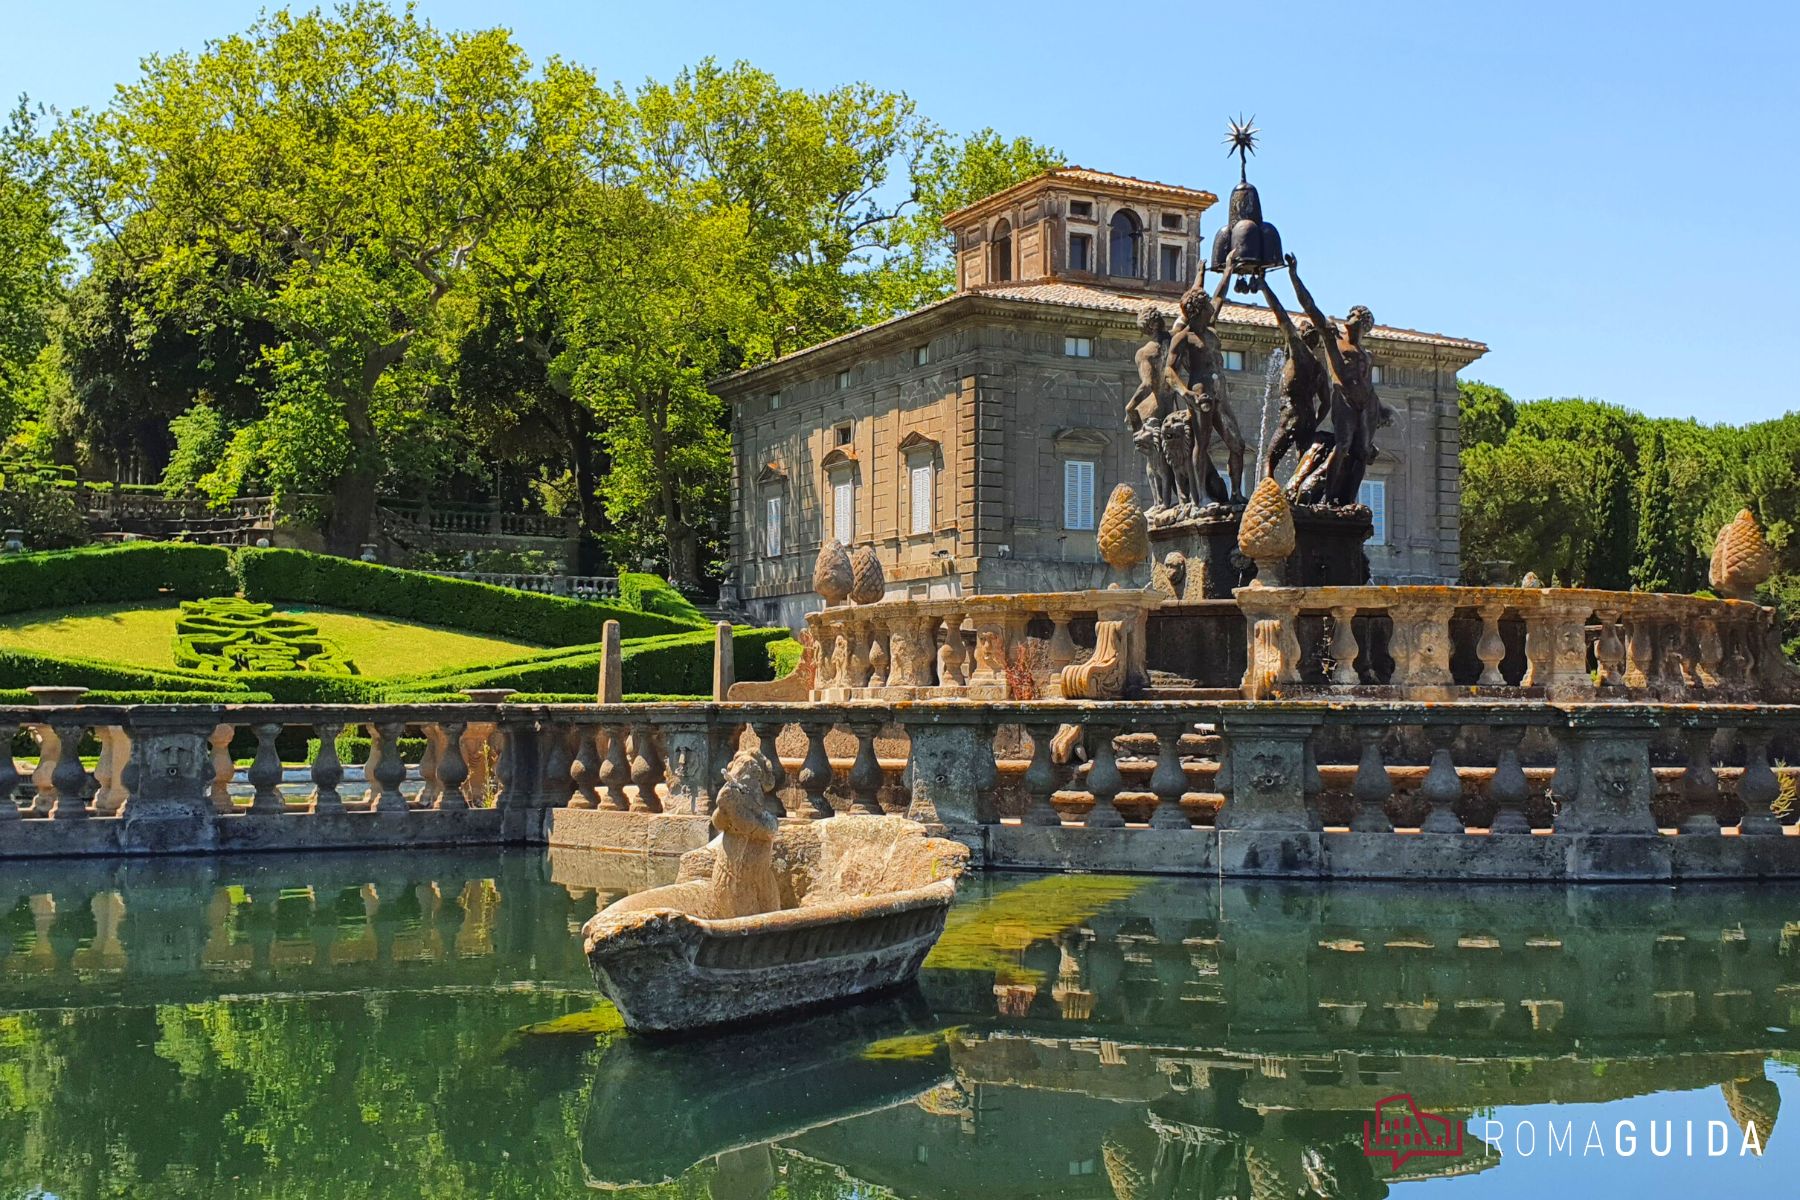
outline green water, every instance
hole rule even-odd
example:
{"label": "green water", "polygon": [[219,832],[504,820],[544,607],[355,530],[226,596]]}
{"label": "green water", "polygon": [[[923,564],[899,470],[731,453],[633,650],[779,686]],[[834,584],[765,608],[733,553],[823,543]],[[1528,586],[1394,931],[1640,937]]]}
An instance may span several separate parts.
{"label": "green water", "polygon": [[[990,875],[969,881],[916,994],[698,1044],[654,1044],[625,1035],[591,991],[574,933],[600,902],[655,881],[625,858],[400,854],[161,863],[0,865],[0,1197],[574,1197],[604,1188],[626,1196],[744,1198],[1305,1197],[1583,1195],[1793,1195],[1800,1139],[1779,1117],[1795,1101],[1800,997],[1800,893],[1778,889],[1305,888],[1159,880]],[[1460,1154],[1371,1158],[1361,1139],[1377,1102],[1399,1092],[1464,1133]],[[1766,1153],[1742,1153],[1749,1127]]]}

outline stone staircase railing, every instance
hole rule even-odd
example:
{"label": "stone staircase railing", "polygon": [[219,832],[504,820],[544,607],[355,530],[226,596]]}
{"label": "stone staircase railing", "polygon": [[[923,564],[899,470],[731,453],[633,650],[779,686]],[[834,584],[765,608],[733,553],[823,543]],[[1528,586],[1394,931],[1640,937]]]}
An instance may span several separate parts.
{"label": "stone staircase railing", "polygon": [[430,571],[426,573],[447,577],[479,582],[530,592],[589,600],[612,598],[619,596],[619,582],[617,576],[601,576],[462,571]]}

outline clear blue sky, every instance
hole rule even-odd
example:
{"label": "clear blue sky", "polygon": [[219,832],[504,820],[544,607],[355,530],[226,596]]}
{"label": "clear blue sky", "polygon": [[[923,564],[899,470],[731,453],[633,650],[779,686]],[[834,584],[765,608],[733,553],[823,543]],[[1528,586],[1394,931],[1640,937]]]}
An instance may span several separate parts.
{"label": "clear blue sky", "polygon": [[[663,77],[704,56],[749,59],[791,85],[818,87],[859,79],[910,93],[926,114],[955,131],[990,126],[1054,144],[1074,163],[1227,193],[1235,177],[1220,141],[1228,114],[1254,114],[1265,135],[1251,175],[1313,290],[1332,312],[1365,302],[1382,322],[1481,338],[1493,348],[1470,372],[1525,398],[1585,394],[1659,414],[1741,423],[1800,407],[1793,382],[1799,360],[1800,67],[1800,8],[1790,3],[1722,3],[1357,0],[1246,5],[1238,19],[1225,4],[977,3],[621,2],[422,0],[420,10],[444,27],[507,24],[535,59],[556,54],[590,65],[606,80]],[[261,5],[220,0],[13,0],[0,46],[0,89],[63,107],[103,103],[144,53],[189,48],[248,24]]]}

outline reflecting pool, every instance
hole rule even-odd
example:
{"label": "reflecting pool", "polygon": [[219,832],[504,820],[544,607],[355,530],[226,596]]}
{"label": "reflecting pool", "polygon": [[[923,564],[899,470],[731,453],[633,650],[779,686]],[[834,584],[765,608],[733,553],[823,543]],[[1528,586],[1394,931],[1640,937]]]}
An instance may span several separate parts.
{"label": "reflecting pool", "polygon": [[1091,876],[986,875],[969,880],[916,993],[701,1043],[664,1044],[628,1037],[588,983],[575,932],[599,904],[661,880],[644,863],[613,855],[410,854],[0,866],[0,1197],[577,1197],[849,1198],[1464,1197],[1527,1195],[1793,1195],[1800,1172],[1800,1137],[1777,1120],[1800,1061],[1800,892],[1780,889],[1306,887]]}

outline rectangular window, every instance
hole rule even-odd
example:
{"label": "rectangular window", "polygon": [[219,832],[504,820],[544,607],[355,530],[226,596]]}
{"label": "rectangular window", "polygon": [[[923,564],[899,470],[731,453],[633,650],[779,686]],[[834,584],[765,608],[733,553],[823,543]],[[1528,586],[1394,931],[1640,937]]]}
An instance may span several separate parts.
{"label": "rectangular window", "polygon": [[1093,205],[1091,201],[1083,200],[1070,200],[1068,207],[1068,214],[1072,217],[1087,219],[1093,219]]}
{"label": "rectangular window", "polygon": [[934,515],[933,504],[933,486],[934,468],[929,463],[911,467],[910,476],[911,531],[914,535],[932,532]]}
{"label": "rectangular window", "polygon": [[911,352],[911,359],[913,367],[920,367],[930,364],[930,349],[928,344],[914,347]]}
{"label": "rectangular window", "polygon": [[1087,234],[1070,234],[1069,241],[1068,269],[1072,271],[1092,271],[1092,236]]}
{"label": "rectangular window", "polygon": [[851,374],[849,370],[842,370],[837,373],[836,380],[836,387],[838,391],[847,390],[850,386],[851,378]]}
{"label": "rectangular window", "polygon": [[1167,281],[1184,282],[1184,277],[1182,248],[1175,246],[1162,246],[1160,250],[1161,258],[1161,274],[1163,279]]}
{"label": "rectangular window", "polygon": [[845,480],[834,485],[833,490],[833,537],[847,547],[853,543],[855,534],[854,519],[854,486],[852,481]]}
{"label": "rectangular window", "polygon": [[1224,350],[1221,354],[1221,364],[1223,369],[1233,371],[1245,371],[1245,360],[1244,351]]}
{"label": "rectangular window", "polygon": [[1360,503],[1368,507],[1372,513],[1373,527],[1372,542],[1384,545],[1388,543],[1388,518],[1386,502],[1386,480],[1365,479],[1361,485],[1358,498]]}
{"label": "rectangular window", "polygon": [[1095,513],[1094,509],[1096,464],[1092,461],[1080,460],[1065,460],[1064,466],[1063,525],[1068,530],[1093,530],[1095,526]]}
{"label": "rectangular window", "polygon": [[1161,229],[1169,231],[1180,231],[1184,229],[1184,216],[1180,213],[1163,213],[1160,219]]}
{"label": "rectangular window", "polygon": [[782,498],[769,496],[766,500],[766,556],[777,557],[782,553]]}
{"label": "rectangular window", "polygon": [[1384,382],[1384,376],[1383,369],[1378,365],[1371,365],[1371,383],[1378,385]]}
{"label": "rectangular window", "polygon": [[834,427],[835,445],[842,446],[851,444],[853,427],[849,422]]}
{"label": "rectangular window", "polygon": [[1093,346],[1092,339],[1088,337],[1066,336],[1064,352],[1066,356],[1087,358],[1092,356]]}
{"label": "rectangular window", "polygon": [[779,392],[768,395],[768,407],[771,412],[779,409],[781,405],[781,397]]}

